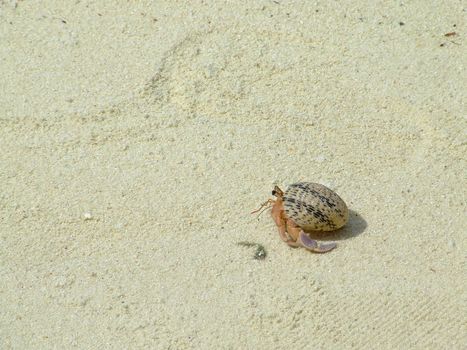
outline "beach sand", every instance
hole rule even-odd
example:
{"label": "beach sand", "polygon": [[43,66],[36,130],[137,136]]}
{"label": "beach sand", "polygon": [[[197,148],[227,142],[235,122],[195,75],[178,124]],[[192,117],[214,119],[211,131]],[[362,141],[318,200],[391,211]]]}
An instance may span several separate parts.
{"label": "beach sand", "polygon": [[[426,1],[368,3],[261,1],[245,3],[212,1],[181,2],[1,1],[0,9],[0,349],[462,349],[467,345],[466,296],[466,136],[465,11],[460,2],[437,2],[427,9]],[[268,212],[258,217],[249,213],[270,197],[274,184],[283,187],[298,181],[320,182],[335,190],[347,203],[352,213],[346,228],[317,239],[337,241],[338,247],[330,253],[316,254],[284,245]],[[264,260],[253,259],[254,249],[238,245],[242,240],[263,244],[268,254]]]}

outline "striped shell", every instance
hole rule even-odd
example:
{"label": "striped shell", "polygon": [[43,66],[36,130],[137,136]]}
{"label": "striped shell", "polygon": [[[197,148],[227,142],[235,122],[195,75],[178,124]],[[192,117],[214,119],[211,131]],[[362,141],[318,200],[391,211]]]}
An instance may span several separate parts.
{"label": "striped shell", "polygon": [[283,204],[285,212],[288,218],[292,219],[296,224],[306,231],[332,231],[344,226],[348,219],[349,214],[348,209],[344,201],[333,191],[321,184],[305,182],[299,182],[289,186],[283,196]]}

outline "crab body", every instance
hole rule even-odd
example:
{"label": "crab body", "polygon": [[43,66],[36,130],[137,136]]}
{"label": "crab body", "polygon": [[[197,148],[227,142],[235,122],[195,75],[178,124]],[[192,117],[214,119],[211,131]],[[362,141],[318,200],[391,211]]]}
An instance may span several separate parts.
{"label": "crab body", "polygon": [[349,215],[347,206],[343,200],[334,192],[325,186],[316,183],[300,182],[289,186],[284,193],[277,185],[272,192],[276,199],[267,201],[272,205],[271,215],[278,228],[281,239],[286,242],[289,246],[295,247],[302,246],[312,251],[319,252],[326,252],[331,250],[336,247],[336,243],[319,243],[309,237],[306,231],[332,231],[340,228],[346,224]]}

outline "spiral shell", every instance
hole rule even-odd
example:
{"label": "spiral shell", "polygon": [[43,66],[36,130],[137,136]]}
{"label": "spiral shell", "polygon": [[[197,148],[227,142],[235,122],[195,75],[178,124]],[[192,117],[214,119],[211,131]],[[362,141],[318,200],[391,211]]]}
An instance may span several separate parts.
{"label": "spiral shell", "polygon": [[344,226],[348,219],[349,215],[348,209],[346,203],[336,193],[325,186],[320,184],[307,182],[299,182],[289,186],[283,196],[283,204],[286,215],[305,231],[332,231]]}

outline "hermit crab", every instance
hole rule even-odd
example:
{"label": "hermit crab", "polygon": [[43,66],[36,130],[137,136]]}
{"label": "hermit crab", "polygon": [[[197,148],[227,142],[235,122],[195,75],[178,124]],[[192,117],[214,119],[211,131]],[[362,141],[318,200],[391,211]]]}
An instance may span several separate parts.
{"label": "hermit crab", "polygon": [[324,253],[336,248],[336,243],[320,243],[310,238],[306,232],[311,231],[332,231],[340,228],[344,226],[348,220],[349,214],[347,206],[343,200],[333,191],[325,186],[320,184],[307,182],[299,182],[291,185],[284,192],[276,185],[271,193],[276,199],[270,199],[261,205],[260,208],[252,212],[253,213],[260,211],[264,208],[272,207],[271,213],[272,217],[278,228],[279,234],[282,240],[292,247],[303,247],[311,251]]}

